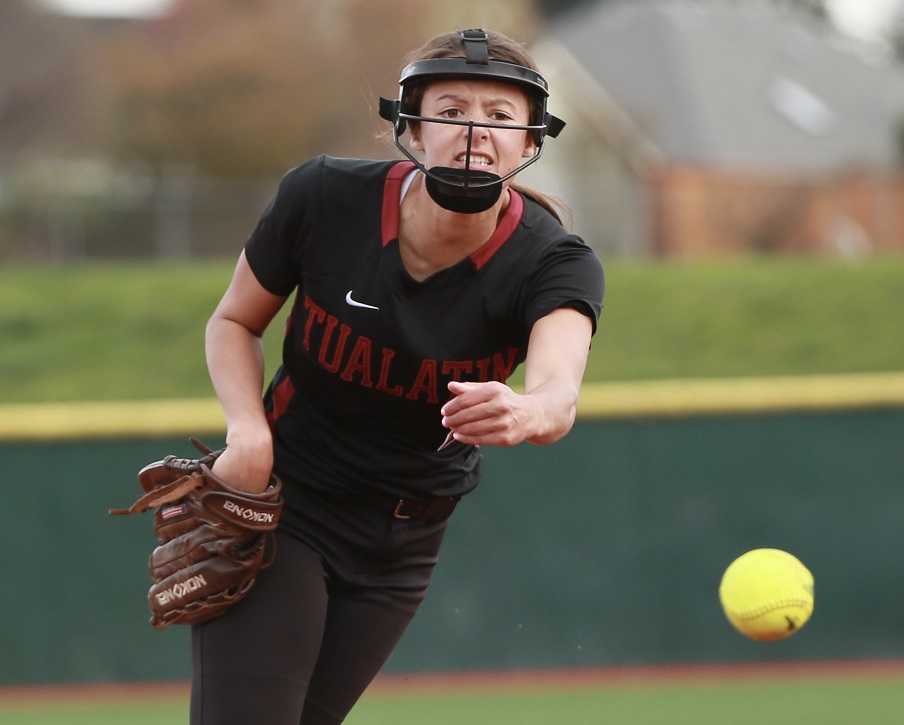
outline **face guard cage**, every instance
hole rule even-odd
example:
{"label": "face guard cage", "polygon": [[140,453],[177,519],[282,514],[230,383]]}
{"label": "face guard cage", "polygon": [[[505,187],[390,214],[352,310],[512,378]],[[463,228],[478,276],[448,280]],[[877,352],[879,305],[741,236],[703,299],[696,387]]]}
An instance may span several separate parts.
{"label": "face guard cage", "polygon": [[[564,122],[547,112],[548,84],[540,74],[524,66],[489,59],[486,33],[481,30],[467,30],[460,33],[466,58],[441,58],[418,61],[403,69],[400,79],[400,96],[398,100],[380,99],[379,115],[393,124],[393,139],[396,146],[427,178],[427,188],[434,200],[446,209],[467,213],[484,211],[493,205],[501,193],[502,183],[541,158],[545,136],[556,137],[565,126]],[[403,112],[410,83],[415,80],[439,80],[443,79],[481,79],[515,83],[526,90],[531,100],[540,107],[541,123],[528,125],[466,121],[422,116]],[[464,170],[441,167],[427,168],[401,143],[400,138],[410,121],[436,123],[468,127]],[[531,132],[537,150],[527,161],[502,177],[489,172],[471,170],[471,153],[474,128],[488,128],[508,130],[523,130]]]}

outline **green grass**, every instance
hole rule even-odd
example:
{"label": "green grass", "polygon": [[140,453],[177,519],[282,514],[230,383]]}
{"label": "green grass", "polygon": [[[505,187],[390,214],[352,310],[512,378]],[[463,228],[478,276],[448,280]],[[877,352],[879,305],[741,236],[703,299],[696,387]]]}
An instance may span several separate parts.
{"label": "green grass", "polygon": [[18,705],[0,705],[0,721],[5,725],[174,725],[183,725],[188,722],[188,703],[181,700],[136,700],[130,703],[70,703],[62,702],[49,704],[29,703]]}
{"label": "green grass", "polygon": [[[883,256],[855,262],[822,259],[770,258],[694,263],[618,262],[607,265],[606,311],[592,349],[587,381],[884,371],[904,369],[904,335],[900,334],[901,301],[904,297],[904,256]],[[202,342],[204,323],[230,278],[232,264],[191,262],[174,264],[146,263],[67,266],[5,266],[0,272],[0,402],[185,397],[206,397],[212,393],[204,365]],[[278,364],[282,317],[267,331],[266,344],[269,372]]]}
{"label": "green grass", "polygon": [[505,695],[416,697],[366,700],[347,720],[347,725],[486,725],[789,725],[812,724],[825,725],[854,725],[860,723],[887,725],[900,722],[900,709],[903,702],[899,683],[845,683],[811,682],[730,684],[697,686],[645,686],[634,689],[608,689]]}
{"label": "green grass", "polygon": [[[477,694],[466,691],[445,695],[368,695],[362,700],[346,721],[347,725],[606,725],[856,725],[894,725],[900,722],[903,699],[901,679],[801,679],[795,678],[785,682],[755,679],[742,682],[656,685],[650,684],[628,687]],[[187,701],[161,699],[121,704],[54,704],[0,705],[0,722],[18,725],[46,725],[62,723],[69,725],[151,725],[171,725],[187,722]]]}
{"label": "green grass", "polygon": [[696,264],[630,264],[614,266],[608,277],[606,316],[595,346],[591,378],[637,379],[671,377],[718,377],[883,371],[904,368],[904,338],[901,334],[901,296],[904,292],[904,256],[880,257],[856,263],[818,259],[762,259]]}

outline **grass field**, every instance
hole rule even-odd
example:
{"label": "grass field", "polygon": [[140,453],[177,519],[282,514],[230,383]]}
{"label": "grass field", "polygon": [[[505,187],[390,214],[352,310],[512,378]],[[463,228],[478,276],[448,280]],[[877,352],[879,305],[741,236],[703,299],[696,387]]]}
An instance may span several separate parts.
{"label": "grass field", "polygon": [[[491,687],[468,685],[428,689],[405,695],[397,687],[377,688],[363,699],[346,721],[348,725],[560,725],[767,725],[897,725],[904,702],[904,670],[824,675],[798,673],[783,676],[780,668],[775,674],[756,674],[720,678],[711,675],[699,678],[632,680],[607,684],[559,683]],[[184,692],[160,696],[138,695],[126,701],[120,697],[60,699],[54,702],[0,700],[0,722],[10,725],[46,725],[62,723],[69,725],[173,725],[187,722],[187,700]]]}
{"label": "grass field", "polygon": [[[900,335],[900,301],[904,296],[904,255],[850,262],[822,259],[767,258],[696,263],[618,262],[607,264],[607,288],[604,317],[593,345],[586,380],[597,381],[890,371],[904,369],[904,336]],[[0,402],[14,402],[189,397],[207,397],[212,393],[203,360],[202,339],[205,321],[229,280],[230,263],[180,262],[56,267],[7,265],[0,269],[0,339],[7,341],[0,356]],[[272,372],[278,362],[282,323],[277,320],[266,336],[268,367]]]}

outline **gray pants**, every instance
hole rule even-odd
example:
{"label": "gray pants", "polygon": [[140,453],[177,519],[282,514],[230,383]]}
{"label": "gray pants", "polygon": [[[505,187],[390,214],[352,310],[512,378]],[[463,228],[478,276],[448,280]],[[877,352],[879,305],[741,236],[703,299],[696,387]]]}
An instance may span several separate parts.
{"label": "gray pants", "polygon": [[427,524],[393,518],[389,512],[372,506],[354,506],[293,487],[280,529],[274,565],[262,572],[249,595],[220,618],[192,628],[193,667],[191,725],[236,725],[257,722],[273,725],[334,725],[341,723],[391,653],[425,595],[445,529],[445,522]]}

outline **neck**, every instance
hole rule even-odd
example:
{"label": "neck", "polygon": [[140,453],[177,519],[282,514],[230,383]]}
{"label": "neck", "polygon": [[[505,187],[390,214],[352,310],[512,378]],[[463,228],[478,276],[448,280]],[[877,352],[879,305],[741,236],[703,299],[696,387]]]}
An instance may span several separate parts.
{"label": "neck", "polygon": [[452,212],[437,205],[427,193],[423,175],[419,173],[402,203],[400,223],[400,241],[416,253],[419,258],[432,263],[439,268],[453,264],[479,248],[491,237],[496,228],[500,216],[506,209],[510,199],[508,188],[504,189],[496,203],[487,211],[471,214]]}

